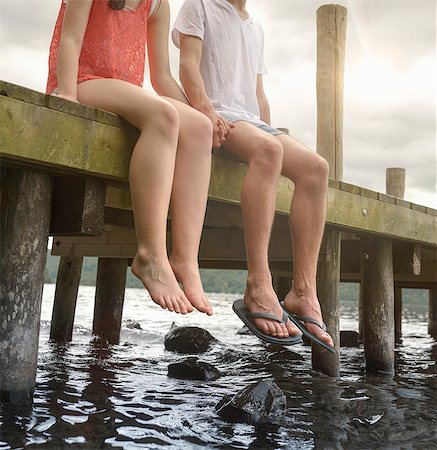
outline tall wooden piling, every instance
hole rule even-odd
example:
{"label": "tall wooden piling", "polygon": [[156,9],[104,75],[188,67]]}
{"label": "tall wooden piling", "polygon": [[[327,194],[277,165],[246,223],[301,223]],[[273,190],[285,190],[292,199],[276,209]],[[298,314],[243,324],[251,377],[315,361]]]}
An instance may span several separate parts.
{"label": "tall wooden piling", "polygon": [[99,258],[97,272],[95,302],[93,326],[93,334],[98,336],[104,342],[111,344],[117,344],[119,341],[126,282],[126,276],[128,260],[123,258]]}
{"label": "tall wooden piling", "polygon": [[83,257],[61,257],[59,263],[51,324],[50,339],[60,342],[67,342],[71,341],[72,337],[73,326],[79,285],[81,274]]}
{"label": "tall wooden piling", "polygon": [[394,316],[395,338],[395,344],[401,343],[402,337],[402,288],[399,283],[395,283],[394,288]]}
{"label": "tall wooden piling", "polygon": [[[404,199],[405,189],[405,178],[406,172],[404,168],[386,168],[386,193],[401,199]],[[395,286],[394,297],[395,343],[396,344],[400,343],[402,332],[402,290],[399,286]]]}
{"label": "tall wooden piling", "polygon": [[32,401],[36,375],[40,324],[40,317],[51,209],[51,194],[52,186],[50,176],[38,173],[2,168],[1,175],[0,255],[0,315],[0,395],[3,402],[19,403]]}
{"label": "tall wooden piling", "polygon": [[[328,161],[330,168],[330,177],[341,181],[343,172],[343,96],[347,11],[344,7],[337,5],[324,5],[317,10],[317,152]],[[341,241],[340,232],[336,230],[327,230],[322,244],[319,261],[318,282],[318,294],[324,318],[338,351],[340,343],[339,318],[340,249]],[[339,376],[339,353],[331,354],[313,345],[312,361],[313,367],[331,376]]]}
{"label": "tall wooden piling", "polygon": [[281,301],[283,301],[290,290],[292,286],[292,278],[289,276],[273,275],[273,285],[278,298]]}
{"label": "tall wooden piling", "polygon": [[437,340],[437,288],[429,289],[429,306],[428,327],[428,332],[433,338]]}
{"label": "tall wooden piling", "polygon": [[363,313],[363,339],[367,369],[392,373],[394,369],[394,293],[393,266],[393,255],[392,242],[384,239],[362,238],[361,243],[361,286],[360,293],[362,297]]}

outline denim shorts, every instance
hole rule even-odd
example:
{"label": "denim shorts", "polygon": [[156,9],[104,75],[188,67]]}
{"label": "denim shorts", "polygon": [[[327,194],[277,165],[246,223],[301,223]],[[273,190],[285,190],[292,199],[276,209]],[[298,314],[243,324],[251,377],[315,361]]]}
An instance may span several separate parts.
{"label": "denim shorts", "polygon": [[275,136],[285,134],[285,133],[277,129],[272,127],[264,122],[260,123],[246,119],[230,113],[218,111],[217,114],[225,119],[229,122],[233,123],[239,121],[244,121],[249,123],[266,132],[271,134]]}

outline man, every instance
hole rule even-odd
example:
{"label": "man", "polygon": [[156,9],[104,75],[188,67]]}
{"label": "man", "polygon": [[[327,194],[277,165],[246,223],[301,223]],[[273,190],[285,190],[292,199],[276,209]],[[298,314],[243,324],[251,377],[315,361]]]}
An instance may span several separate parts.
{"label": "man", "polygon": [[[214,147],[223,146],[249,165],[242,187],[241,204],[246,243],[248,275],[244,301],[234,303],[234,310],[252,331],[266,341],[293,344],[300,340],[300,330],[318,344],[333,351],[333,341],[325,330],[316,291],[316,278],[317,260],[324,228],[329,167],[326,161],[294,139],[271,127],[269,105],[263,89],[263,76],[266,72],[263,59],[264,36],[261,28],[246,11],[246,0],[186,0],[181,9],[172,33],[173,41],[180,49],[180,78],[190,104],[210,118],[214,128]],[[281,306],[274,291],[268,263],[268,245],[274,216],[277,181],[280,173],[295,182],[295,191],[290,213],[290,225],[293,241],[293,286]]]}

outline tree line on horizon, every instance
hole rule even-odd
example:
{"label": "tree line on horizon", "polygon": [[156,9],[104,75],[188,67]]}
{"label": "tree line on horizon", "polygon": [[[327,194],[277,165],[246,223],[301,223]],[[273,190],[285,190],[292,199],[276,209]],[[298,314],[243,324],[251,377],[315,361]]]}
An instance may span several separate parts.
{"label": "tree line on horizon", "polygon": [[[202,269],[201,270],[201,276],[205,292],[211,293],[244,294],[247,272],[244,270],[203,269]],[[95,286],[97,266],[97,257],[85,257],[83,263],[80,284],[86,286]],[[57,274],[60,257],[48,254],[45,272],[45,283],[56,283]],[[358,301],[359,295],[359,283],[340,283],[340,300]],[[404,289],[403,297],[409,301],[421,303],[428,301],[428,294],[426,290],[420,289]],[[143,288],[142,283],[128,269],[126,283],[126,288]]]}

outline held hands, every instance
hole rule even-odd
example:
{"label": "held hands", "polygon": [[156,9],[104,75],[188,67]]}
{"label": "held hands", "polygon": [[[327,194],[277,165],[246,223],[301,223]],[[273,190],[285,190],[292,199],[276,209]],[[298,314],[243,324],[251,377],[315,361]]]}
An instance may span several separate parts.
{"label": "held hands", "polygon": [[215,149],[219,148],[224,141],[229,138],[231,131],[235,126],[233,123],[229,122],[213,111],[212,113],[208,115],[212,123],[213,127],[213,148]]}

